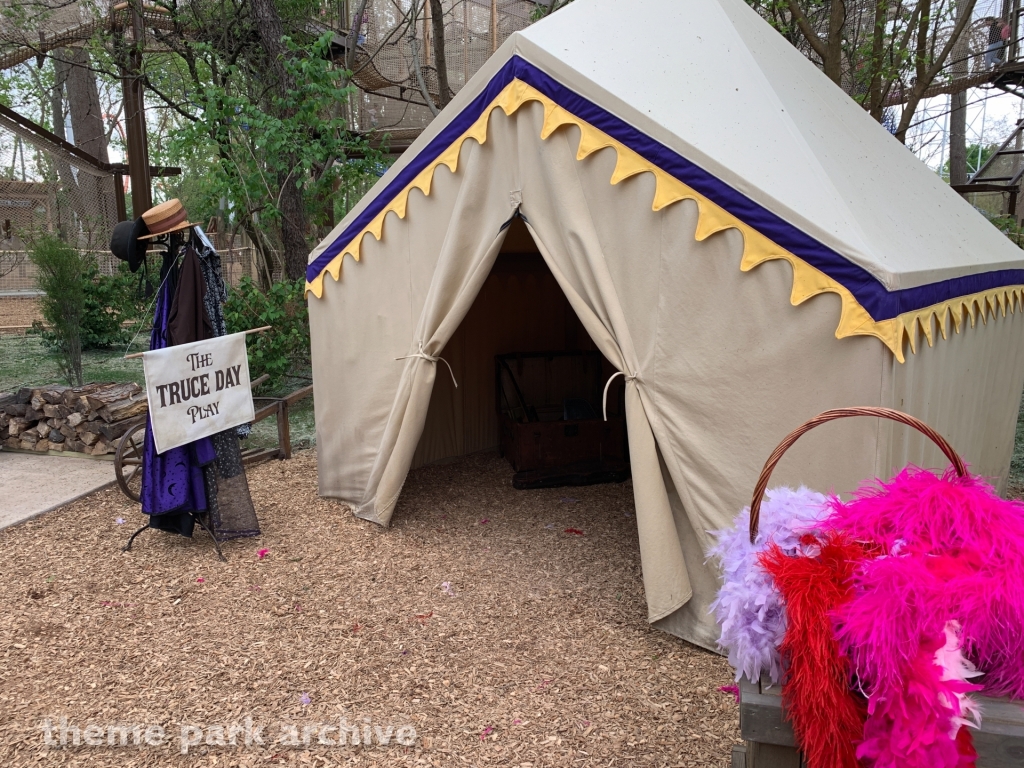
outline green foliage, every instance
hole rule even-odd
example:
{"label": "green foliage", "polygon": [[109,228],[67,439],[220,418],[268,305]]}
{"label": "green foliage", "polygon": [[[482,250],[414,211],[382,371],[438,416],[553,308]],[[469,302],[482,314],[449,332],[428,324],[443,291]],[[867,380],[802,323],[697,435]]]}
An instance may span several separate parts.
{"label": "green foliage", "polygon": [[537,21],[571,3],[574,0],[546,0],[547,4],[538,3],[531,13],[530,16],[531,21]]}
{"label": "green foliage", "polygon": [[125,307],[131,294],[131,276],[121,274],[110,276],[100,274],[94,262],[85,275],[85,313],[82,326],[82,344],[83,350],[109,347],[118,344],[128,342],[127,333],[122,327],[122,322],[125,318]]}
{"label": "green foliage", "polygon": [[[997,145],[992,144],[985,146],[977,144],[971,144],[967,149],[967,169],[969,175],[978,170],[985,164],[998,149]],[[947,183],[950,178],[950,160],[947,159],[943,165],[941,171],[941,176]]]}
{"label": "green foliage", "polygon": [[1024,233],[1024,226],[1012,216],[1002,216],[991,219],[992,224],[1005,234],[1016,237]]}
{"label": "green foliage", "polygon": [[224,309],[228,332],[233,333],[269,325],[272,329],[259,334],[250,334],[247,339],[251,376],[255,378],[265,373],[271,377],[266,386],[273,391],[290,390],[291,374],[308,369],[310,358],[310,341],[307,305],[303,296],[305,280],[276,282],[265,292],[246,275],[236,288],[231,289]]}
{"label": "green foliage", "polygon": [[82,385],[82,349],[81,328],[86,308],[85,283],[90,261],[76,249],[52,235],[43,235],[31,245],[30,258],[37,268],[37,285],[44,293],[41,303],[42,314],[53,336],[57,361],[62,374],[70,385]]}
{"label": "green foliage", "polygon": [[[215,49],[205,44],[194,44],[196,82],[190,84],[189,100],[198,107],[199,119],[183,124],[167,144],[166,162],[204,169],[193,177],[186,202],[194,219],[202,220],[227,210],[230,226],[240,225],[251,232],[269,233],[280,225],[281,178],[300,187],[310,220],[328,230],[336,217],[334,191],[373,173],[380,164],[380,155],[367,147],[365,141],[350,133],[344,108],[352,91],[344,70],[336,68],[329,59],[331,35],[327,34],[304,45],[285,39],[291,55],[283,63],[297,87],[282,97],[258,81],[248,81],[242,64],[224,61]],[[361,159],[345,159],[356,148]]]}
{"label": "green foliage", "polygon": [[[138,323],[149,319],[143,317],[147,306],[145,298],[139,294],[139,277],[130,272],[126,264],[119,264],[118,271],[115,275],[101,274],[94,259],[85,257],[86,268],[82,275],[82,287],[84,294],[84,309],[81,324],[81,347],[83,351],[104,349],[127,344],[138,328]],[[55,349],[59,347],[59,341],[55,332],[38,323],[33,327],[48,347]]]}
{"label": "green foliage", "polygon": [[1015,244],[1020,248],[1024,248],[1024,223],[1018,222],[1013,216],[999,216],[990,219],[991,223],[995,226]]}

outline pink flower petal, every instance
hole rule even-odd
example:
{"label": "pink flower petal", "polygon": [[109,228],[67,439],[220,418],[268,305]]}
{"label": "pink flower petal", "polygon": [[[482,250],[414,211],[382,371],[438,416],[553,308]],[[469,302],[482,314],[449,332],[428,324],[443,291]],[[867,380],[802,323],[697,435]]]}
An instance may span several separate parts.
{"label": "pink flower petal", "polygon": [[739,687],[732,685],[722,686],[717,689],[721,692],[732,694],[734,697],[736,702],[739,703],[740,699]]}

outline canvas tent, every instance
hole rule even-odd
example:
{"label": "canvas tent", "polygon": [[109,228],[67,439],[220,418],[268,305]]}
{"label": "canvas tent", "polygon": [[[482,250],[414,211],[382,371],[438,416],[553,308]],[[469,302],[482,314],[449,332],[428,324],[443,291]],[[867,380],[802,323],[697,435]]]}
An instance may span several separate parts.
{"label": "canvas tent", "polygon": [[[1024,376],[1023,254],[739,0],[635,0],[579,0],[508,40],[366,197],[310,256],[308,277],[321,494],[351,502],[360,517],[388,524],[410,467],[495,446],[493,355],[508,351],[594,345],[625,379],[625,405],[644,583],[650,621],[697,644],[713,649],[718,634],[707,610],[718,584],[704,557],[709,531],[724,527],[746,503],[765,457],[789,430],[827,407],[886,405],[912,413],[944,433],[977,471],[1006,482]],[[776,482],[846,490],[910,462],[941,467],[941,456],[924,438],[898,425],[864,419],[832,423],[800,441],[776,471]]]}

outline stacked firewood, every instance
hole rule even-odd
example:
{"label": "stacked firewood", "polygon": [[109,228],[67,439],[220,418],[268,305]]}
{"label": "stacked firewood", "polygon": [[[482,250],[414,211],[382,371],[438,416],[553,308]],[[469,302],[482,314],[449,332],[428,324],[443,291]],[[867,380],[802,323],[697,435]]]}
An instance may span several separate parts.
{"label": "stacked firewood", "polygon": [[136,383],[93,383],[75,388],[54,385],[37,388],[24,388],[15,393],[0,394],[0,444],[7,448],[43,452],[54,450],[100,455],[114,452],[122,435],[145,417],[148,407],[146,392]]}

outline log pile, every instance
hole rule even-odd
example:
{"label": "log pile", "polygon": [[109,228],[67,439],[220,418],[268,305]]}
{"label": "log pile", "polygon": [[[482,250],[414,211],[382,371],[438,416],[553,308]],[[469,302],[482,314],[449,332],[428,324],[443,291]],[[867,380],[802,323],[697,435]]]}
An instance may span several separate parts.
{"label": "log pile", "polygon": [[93,383],[76,388],[55,385],[37,388],[24,388],[15,393],[0,394],[0,442],[5,448],[45,452],[52,450],[100,455],[114,452],[121,436],[145,416],[148,409],[146,392],[136,383]]}

